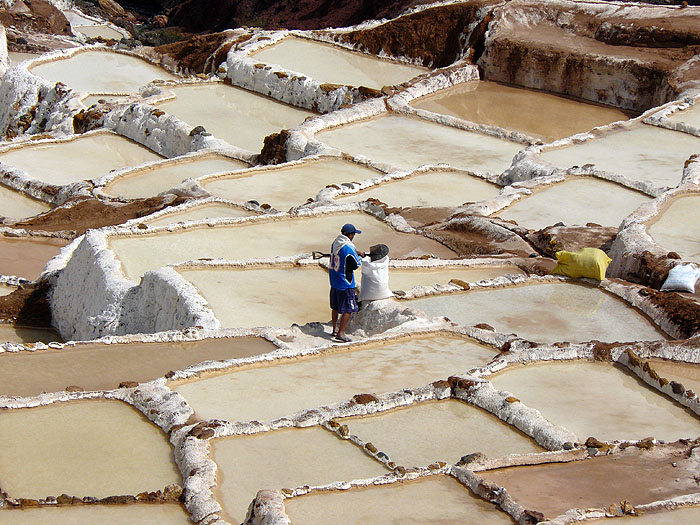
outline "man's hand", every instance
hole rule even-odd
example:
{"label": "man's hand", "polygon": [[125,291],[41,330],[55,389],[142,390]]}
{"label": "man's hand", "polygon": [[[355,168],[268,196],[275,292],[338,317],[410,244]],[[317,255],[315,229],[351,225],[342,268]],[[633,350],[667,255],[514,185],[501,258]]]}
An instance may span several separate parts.
{"label": "man's hand", "polygon": [[358,255],[361,257],[366,257],[366,252],[358,252]]}

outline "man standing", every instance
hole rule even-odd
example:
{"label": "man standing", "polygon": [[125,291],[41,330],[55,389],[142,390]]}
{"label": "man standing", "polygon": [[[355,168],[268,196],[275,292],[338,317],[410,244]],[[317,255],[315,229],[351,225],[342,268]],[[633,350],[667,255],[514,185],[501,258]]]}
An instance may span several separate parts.
{"label": "man standing", "polygon": [[[352,312],[358,312],[357,302],[355,296],[355,287],[354,270],[360,267],[362,253],[358,254],[352,241],[355,235],[362,233],[351,224],[345,224],[341,230],[341,234],[334,240],[331,249],[329,275],[331,288],[330,293],[330,304],[332,311],[333,336],[337,341],[349,342],[350,338],[344,333]],[[340,325],[337,320],[340,314]]]}

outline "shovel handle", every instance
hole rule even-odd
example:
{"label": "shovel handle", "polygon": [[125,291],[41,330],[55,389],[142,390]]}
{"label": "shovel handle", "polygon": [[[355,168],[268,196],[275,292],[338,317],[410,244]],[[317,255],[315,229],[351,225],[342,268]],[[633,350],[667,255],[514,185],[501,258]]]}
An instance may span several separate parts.
{"label": "shovel handle", "polygon": [[330,257],[330,255],[329,253],[325,253],[318,251],[312,251],[312,258],[315,260],[325,257]]}

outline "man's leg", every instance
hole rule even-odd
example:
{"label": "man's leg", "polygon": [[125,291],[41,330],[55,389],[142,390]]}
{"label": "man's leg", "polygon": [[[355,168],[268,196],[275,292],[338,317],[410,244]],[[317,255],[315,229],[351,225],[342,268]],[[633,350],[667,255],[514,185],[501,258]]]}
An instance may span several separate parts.
{"label": "man's leg", "polygon": [[341,315],[340,322],[340,326],[338,332],[338,336],[344,336],[346,327],[350,319],[351,315],[351,313],[344,313]]}
{"label": "man's leg", "polygon": [[[332,334],[336,336],[337,332],[336,328],[338,319],[338,311],[334,310],[332,310]],[[341,324],[342,326],[342,321]]]}

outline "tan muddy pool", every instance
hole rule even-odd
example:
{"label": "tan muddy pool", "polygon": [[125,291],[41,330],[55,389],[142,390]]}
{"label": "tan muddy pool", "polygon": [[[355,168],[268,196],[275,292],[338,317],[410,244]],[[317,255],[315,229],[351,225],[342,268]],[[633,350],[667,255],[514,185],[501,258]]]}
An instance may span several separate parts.
{"label": "tan muddy pool", "polygon": [[696,100],[695,104],[684,110],[675,112],[668,116],[669,119],[673,121],[686,123],[692,126],[700,127],[700,103]]}
{"label": "tan muddy pool", "polygon": [[315,250],[330,250],[331,242],[339,235],[341,227],[346,223],[352,223],[363,232],[354,239],[359,251],[368,251],[370,246],[382,242],[391,247],[394,258],[402,258],[430,253],[442,258],[454,258],[454,253],[438,242],[416,234],[399,233],[386,224],[365,213],[343,213],[260,221],[238,225],[221,225],[214,227],[195,227],[175,232],[166,232],[110,238],[108,244],[121,262],[127,278],[137,281],[146,271],[167,265],[202,258],[220,258],[233,261],[254,258],[269,258],[309,253]]}
{"label": "tan muddy pool", "polygon": [[458,279],[470,283],[497,278],[506,275],[522,275],[526,272],[512,264],[504,265],[485,265],[470,267],[460,266],[428,268],[400,268],[390,267],[389,274],[389,288],[394,291],[408,291],[417,286],[447,285],[452,279]]}
{"label": "tan muddy pool", "polygon": [[[40,342],[44,343],[57,342],[63,341],[60,336],[55,330],[48,328],[41,328],[17,326],[0,322],[0,344],[7,342],[18,343],[29,343]],[[4,369],[0,372],[0,376],[4,376],[6,371]],[[0,385],[0,390],[3,388]]]}
{"label": "tan muddy pool", "polygon": [[670,381],[674,381],[681,384],[686,388],[700,394],[700,364],[689,363],[669,361],[660,359],[649,359],[648,362],[657,373]]}
{"label": "tan muddy pool", "polygon": [[48,506],[41,508],[9,509],[0,513],[0,525],[93,525],[99,523],[114,525],[132,525],[136,522],[140,525],[192,525],[188,515],[180,504],[143,504],[115,505],[104,505]]}
{"label": "tan muddy pool", "polygon": [[190,207],[171,213],[167,213],[156,218],[143,220],[143,223],[155,228],[181,222],[196,221],[209,219],[226,218],[237,218],[257,215],[257,214],[244,208],[231,204],[219,202],[212,202],[204,204]]}
{"label": "tan muddy pool", "polygon": [[261,433],[249,436],[238,436],[212,441],[212,457],[217,465],[217,494],[230,523],[243,523],[249,505],[261,489],[295,488],[304,485],[323,485],[335,481],[348,481],[375,477],[388,473],[383,464],[371,458],[351,442],[342,440],[333,433],[319,427],[302,429],[288,429]]}
{"label": "tan muddy pool", "polygon": [[592,435],[600,440],[636,440],[651,436],[664,440],[671,441],[681,438],[695,438],[700,436],[700,419],[689,411],[644,383],[625,369],[605,363],[583,362],[565,362],[536,364],[511,368],[489,377],[497,389],[508,391],[529,407],[537,409],[550,421],[575,433],[582,442]]}
{"label": "tan muddy pool", "polygon": [[411,523],[472,523],[505,524],[513,523],[512,519],[494,505],[474,495],[456,480],[447,476],[434,476],[418,480],[328,492],[318,492],[285,500],[285,510],[293,523],[316,524],[334,523],[355,524],[381,523],[386,524]]}
{"label": "tan muddy pool", "polygon": [[677,252],[685,260],[700,262],[700,226],[698,208],[700,201],[700,195],[685,195],[673,199],[648,226],[648,232],[657,243],[667,250]]}
{"label": "tan muddy pool", "polygon": [[6,439],[0,449],[0,476],[2,487],[11,497],[36,499],[67,494],[80,497],[89,496],[101,498],[113,495],[131,494],[162,489],[171,483],[182,483],[174,462],[172,450],[165,434],[133,407],[119,401],[95,400],[83,400],[34,408],[7,410],[0,410],[0,433],[5,436],[21,436],[21,439]]}
{"label": "tan muddy pool", "polygon": [[250,366],[188,382],[178,382],[174,389],[184,396],[199,416],[206,419],[217,417],[232,421],[267,420],[293,414],[303,409],[332,404],[347,400],[357,393],[380,393],[397,391],[403,388],[424,386],[433,381],[483,366],[497,354],[496,350],[459,336],[439,335],[405,338],[386,342],[355,346],[343,351],[334,351],[318,356],[278,361],[257,366]]}
{"label": "tan muddy pool", "polygon": [[50,259],[59,254],[61,248],[68,244],[68,240],[48,238],[12,238],[0,236],[0,275],[13,275],[31,280],[37,279]]}

